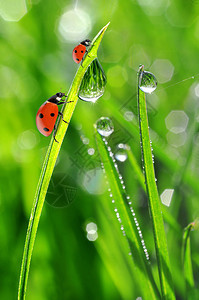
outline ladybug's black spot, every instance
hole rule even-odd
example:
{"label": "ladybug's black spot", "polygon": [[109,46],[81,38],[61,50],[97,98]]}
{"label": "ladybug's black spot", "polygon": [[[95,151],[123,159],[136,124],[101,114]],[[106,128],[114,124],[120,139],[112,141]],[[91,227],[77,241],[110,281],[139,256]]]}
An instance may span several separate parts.
{"label": "ladybug's black spot", "polygon": [[56,115],[53,113],[51,113],[50,116],[53,117]]}
{"label": "ladybug's black spot", "polygon": [[39,115],[39,118],[43,118],[44,116],[41,112]]}
{"label": "ladybug's black spot", "polygon": [[81,54],[82,53],[85,51],[81,50]]}
{"label": "ladybug's black spot", "polygon": [[45,127],[42,129],[47,132],[49,131],[49,129]]}
{"label": "ladybug's black spot", "polygon": [[77,50],[74,50],[75,53],[77,53]]}
{"label": "ladybug's black spot", "polygon": [[76,58],[77,61],[80,61],[78,60],[80,59]]}

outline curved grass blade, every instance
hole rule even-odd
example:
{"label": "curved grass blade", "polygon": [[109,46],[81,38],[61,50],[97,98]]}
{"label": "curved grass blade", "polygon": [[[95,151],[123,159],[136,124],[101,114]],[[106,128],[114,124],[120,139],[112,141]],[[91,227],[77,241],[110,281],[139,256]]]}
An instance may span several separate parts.
{"label": "curved grass blade", "polygon": [[194,281],[192,265],[191,254],[190,234],[191,230],[193,230],[195,225],[195,222],[194,222],[190,224],[185,228],[183,236],[183,249],[182,247],[183,253],[183,260],[184,272],[184,276],[186,284],[186,295],[187,297],[194,288]]}
{"label": "curved grass blade", "polygon": [[149,207],[151,215],[153,228],[157,260],[162,296],[163,299],[175,299],[169,259],[167,246],[166,237],[164,229],[163,219],[161,209],[161,204],[156,184],[155,177],[151,148],[150,142],[148,122],[145,93],[138,88],[138,108],[139,120],[140,134],[142,149],[142,153],[144,165],[145,173],[145,179],[147,191],[149,202]]}
{"label": "curved grass blade", "polygon": [[88,67],[91,63],[97,56],[97,51],[103,36],[109,24],[109,22],[98,34],[94,39],[92,43],[88,54],[85,58],[81,67],[81,64],[78,69],[70,89],[68,95],[67,101],[74,101],[64,105],[62,109],[63,117],[68,123],[66,123],[59,119],[58,124],[56,135],[56,139],[60,142],[58,143],[55,142],[53,136],[49,145],[43,165],[38,184],[32,209],[27,231],[22,262],[21,269],[19,285],[18,294],[18,299],[20,300],[25,299],[31,258],[33,249],[38,226],[42,210],[48,187],[59,152],[66,132],[75,108],[78,98],[78,93],[84,74]]}
{"label": "curved grass blade", "polygon": [[105,145],[106,141],[95,129],[95,133],[97,146],[103,166],[104,167],[108,182],[110,186],[111,192],[120,216],[125,231],[125,235],[129,244],[132,253],[132,257],[133,271],[138,284],[143,295],[144,299],[159,299],[160,295],[152,276],[150,267],[146,259],[146,258],[138,231],[138,230],[133,219],[132,212],[128,204],[128,198],[124,188],[119,177],[117,170],[111,157],[108,149]]}

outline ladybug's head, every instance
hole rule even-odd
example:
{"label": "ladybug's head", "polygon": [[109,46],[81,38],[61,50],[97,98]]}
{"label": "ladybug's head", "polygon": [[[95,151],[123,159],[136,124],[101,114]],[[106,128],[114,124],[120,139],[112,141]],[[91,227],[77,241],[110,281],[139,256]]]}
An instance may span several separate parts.
{"label": "ladybug's head", "polygon": [[59,98],[63,98],[61,97],[65,96],[65,93],[58,92],[57,94],[56,92],[56,96]]}
{"label": "ladybug's head", "polygon": [[47,101],[50,102],[57,104],[62,100],[62,97],[66,96],[65,93],[57,92],[59,93],[57,93],[49,98]]}
{"label": "ladybug's head", "polygon": [[90,46],[91,42],[89,39],[87,39],[83,41],[79,44],[81,44],[87,47]]}

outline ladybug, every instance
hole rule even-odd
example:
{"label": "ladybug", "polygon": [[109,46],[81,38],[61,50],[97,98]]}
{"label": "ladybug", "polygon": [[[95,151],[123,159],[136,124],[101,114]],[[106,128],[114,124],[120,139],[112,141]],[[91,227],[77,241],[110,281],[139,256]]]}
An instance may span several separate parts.
{"label": "ladybug", "polygon": [[[58,105],[65,103],[74,102],[72,101],[67,101],[69,102],[62,101],[62,99],[65,95],[65,93],[64,93],[58,92],[60,93],[57,93],[51,97],[41,105],[36,115],[36,123],[37,127],[41,134],[45,135],[43,136],[48,136],[52,133],[53,129],[57,129],[56,128],[55,123],[57,119],[58,115],[60,115],[65,123],[68,123],[63,119],[63,115],[62,113],[58,111]],[[55,130],[54,131],[54,139],[57,143],[58,142],[55,138]]]}
{"label": "ladybug", "polygon": [[87,47],[90,46],[91,42],[89,39],[87,39],[83,41],[73,49],[73,54],[72,52],[73,60],[78,64],[82,61],[83,61],[84,54],[87,53]]}

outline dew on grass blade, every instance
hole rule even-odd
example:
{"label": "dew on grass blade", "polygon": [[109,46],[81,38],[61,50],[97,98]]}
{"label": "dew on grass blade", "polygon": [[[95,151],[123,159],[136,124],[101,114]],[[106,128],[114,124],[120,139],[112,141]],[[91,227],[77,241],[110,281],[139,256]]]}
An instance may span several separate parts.
{"label": "dew on grass blade", "polygon": [[107,117],[102,117],[96,122],[96,126],[98,133],[102,136],[107,137],[113,133],[114,129],[114,128],[112,120]]}
{"label": "dew on grass blade", "polygon": [[104,93],[106,84],[106,77],[101,65],[100,64],[98,60],[99,59],[95,59],[90,65],[87,70],[84,76],[80,87],[79,94],[79,98],[82,100],[95,103]]}
{"label": "dew on grass blade", "polygon": [[155,76],[151,73],[146,71],[144,71],[144,66],[141,66],[139,69],[138,73],[139,77],[139,87],[143,92],[148,93],[152,93],[157,87],[157,80]]}
{"label": "dew on grass blade", "polygon": [[[102,139],[104,142],[105,146],[109,153],[110,159],[112,159],[113,163],[114,166],[117,173],[118,178],[119,178],[122,190],[122,196],[126,198],[124,201],[127,202],[129,209],[131,213],[137,230],[139,235],[144,253],[147,260],[150,260],[148,252],[146,248],[141,229],[140,228],[139,224],[136,217],[135,218],[135,213],[132,206],[132,202],[130,196],[126,194],[126,188],[124,184],[124,181],[121,174],[120,174],[118,166],[114,160],[113,154],[108,142],[105,137]],[[115,196],[110,187],[110,184],[107,180],[107,183],[109,186],[108,190],[111,201],[114,206],[114,211],[116,215],[118,221],[121,225],[120,227],[122,231],[123,236],[126,236],[125,228],[123,223],[119,212],[117,206],[117,197],[115,198]],[[125,150],[129,149],[129,146],[121,143],[118,148],[123,150],[125,147]],[[104,165],[102,162],[102,168],[104,168]],[[104,170],[106,173],[105,169],[102,170]]]}
{"label": "dew on grass blade", "polygon": [[118,161],[122,162],[126,161],[127,157],[127,151],[129,148],[129,146],[125,144],[120,143],[120,144],[117,145],[116,150],[115,157]]}

